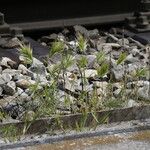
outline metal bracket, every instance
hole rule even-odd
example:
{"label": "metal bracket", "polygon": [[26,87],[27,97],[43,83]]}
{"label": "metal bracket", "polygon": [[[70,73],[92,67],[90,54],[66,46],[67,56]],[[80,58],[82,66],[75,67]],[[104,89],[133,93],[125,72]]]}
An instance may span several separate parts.
{"label": "metal bracket", "polygon": [[140,4],[140,6],[139,11],[134,13],[133,17],[129,17],[125,19],[125,21],[127,25],[128,28],[134,32],[138,33],[143,32],[149,32],[150,30],[150,0],[142,0]]}

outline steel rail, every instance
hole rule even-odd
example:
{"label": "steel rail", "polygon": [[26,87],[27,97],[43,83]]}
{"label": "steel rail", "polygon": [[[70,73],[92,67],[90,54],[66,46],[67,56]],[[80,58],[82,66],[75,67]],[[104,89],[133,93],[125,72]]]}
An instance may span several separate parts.
{"label": "steel rail", "polygon": [[42,30],[46,30],[50,29],[59,28],[67,27],[75,25],[92,25],[105,24],[120,23],[124,21],[126,17],[130,17],[134,14],[130,13],[124,13],[122,14],[109,15],[99,16],[88,17],[76,18],[67,19],[51,20],[44,21],[32,22],[28,22],[20,23],[10,24],[11,27],[17,27],[21,28],[24,32],[33,31]]}

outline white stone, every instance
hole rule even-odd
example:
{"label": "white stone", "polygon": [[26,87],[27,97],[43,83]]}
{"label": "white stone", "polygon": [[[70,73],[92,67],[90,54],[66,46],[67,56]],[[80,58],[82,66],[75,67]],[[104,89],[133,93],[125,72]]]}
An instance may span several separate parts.
{"label": "white stone", "polygon": [[26,75],[28,71],[28,69],[22,64],[21,63],[18,67],[18,71],[19,69],[23,75]]}
{"label": "white stone", "polygon": [[97,71],[93,69],[86,69],[85,72],[85,78],[88,78],[97,76]]}
{"label": "white stone", "polygon": [[20,70],[10,69],[6,69],[2,71],[2,74],[11,74],[9,75],[13,76],[17,74],[21,74],[21,71]]}
{"label": "white stone", "polygon": [[131,99],[128,101],[127,107],[131,107],[138,106],[140,105],[135,101]]}
{"label": "white stone", "polygon": [[147,100],[150,101],[150,86],[146,86],[139,88],[137,93],[139,98],[143,100]]}
{"label": "white stone", "polygon": [[0,63],[0,65],[5,67],[9,68],[11,67],[7,64],[9,61],[13,61],[11,59],[6,57],[2,57],[2,59]]}

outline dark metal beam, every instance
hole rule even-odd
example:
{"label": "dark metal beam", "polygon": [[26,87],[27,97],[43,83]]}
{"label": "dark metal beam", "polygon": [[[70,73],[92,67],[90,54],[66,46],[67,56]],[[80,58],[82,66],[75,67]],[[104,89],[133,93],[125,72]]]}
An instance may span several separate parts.
{"label": "dark metal beam", "polygon": [[132,16],[132,13],[126,13],[124,14],[107,15],[101,16],[86,17],[80,18],[63,19],[55,20],[42,21],[36,22],[28,22],[22,23],[10,24],[11,27],[17,27],[15,26],[22,28],[23,31],[25,32],[41,30],[46,30],[54,28],[61,28],[76,25],[95,25],[109,23],[114,23],[123,22],[126,17],[128,17]]}

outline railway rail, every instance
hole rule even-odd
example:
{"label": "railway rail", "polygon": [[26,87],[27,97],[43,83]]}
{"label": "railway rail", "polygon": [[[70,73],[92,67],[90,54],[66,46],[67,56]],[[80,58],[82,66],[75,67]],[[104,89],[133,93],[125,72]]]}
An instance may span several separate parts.
{"label": "railway rail", "polygon": [[[22,3],[17,0],[11,1],[5,0],[1,0],[0,11],[3,13],[0,13],[0,34],[6,33],[9,34],[18,34],[22,32],[26,35],[30,35],[34,33],[45,33],[51,30],[61,28],[70,27],[75,25],[94,26],[105,25],[110,25],[110,26],[119,24],[127,29],[127,35],[131,36],[145,44],[149,43],[150,34],[149,36],[150,27],[149,23],[150,15],[149,11],[150,9],[150,0],[136,0],[132,1],[128,0],[124,1],[115,0],[109,1],[109,0],[97,2],[95,1],[78,1],[70,2],[66,0],[61,2],[56,1],[52,1],[47,2],[45,1],[41,2],[33,1],[32,2],[28,1],[24,2],[22,8]],[[4,18],[4,13],[5,15],[5,21]]]}
{"label": "railway rail", "polygon": [[[3,13],[0,13],[0,33],[1,37],[12,36],[22,36],[22,32],[26,36],[30,36],[34,35],[47,33],[51,30],[62,29],[66,27],[70,27],[75,25],[94,26],[98,26],[103,25],[102,28],[104,28],[107,26],[111,27],[113,25],[125,28],[124,30],[124,34],[144,44],[148,44],[150,41],[150,27],[149,23],[150,15],[149,11],[150,9],[150,1],[146,0],[140,1],[141,0],[128,1],[130,0],[124,1],[115,0],[109,1],[100,1],[98,5],[95,1],[84,2],[86,1],[78,1],[70,2],[66,1],[60,2],[56,1],[50,2],[39,2],[31,1],[33,2],[28,1],[23,5],[17,0],[11,1],[1,0],[0,11]],[[47,50],[34,41],[34,44],[38,45],[37,52],[38,53],[41,51],[42,54],[48,51]],[[5,50],[1,47],[1,56]],[[3,18],[5,13],[5,19]],[[34,4],[34,9],[32,8]]]}

